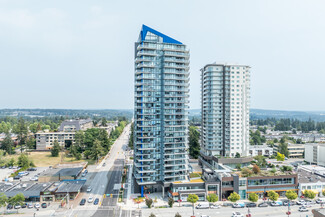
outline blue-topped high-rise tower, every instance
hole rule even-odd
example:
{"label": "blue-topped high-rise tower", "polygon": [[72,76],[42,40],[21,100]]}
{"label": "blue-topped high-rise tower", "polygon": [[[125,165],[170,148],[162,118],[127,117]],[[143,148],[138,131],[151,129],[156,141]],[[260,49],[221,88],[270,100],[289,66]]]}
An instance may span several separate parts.
{"label": "blue-topped high-rise tower", "polygon": [[171,182],[186,180],[188,179],[188,120],[189,76],[189,52],[184,44],[147,26],[143,25],[138,40],[135,44],[135,94],[134,117],[134,165],[135,191],[142,194],[150,192],[164,192]]}

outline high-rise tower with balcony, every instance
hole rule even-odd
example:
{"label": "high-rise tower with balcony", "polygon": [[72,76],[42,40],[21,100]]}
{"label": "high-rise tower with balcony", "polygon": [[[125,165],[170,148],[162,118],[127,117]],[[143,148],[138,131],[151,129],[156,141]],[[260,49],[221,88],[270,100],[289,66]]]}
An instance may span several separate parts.
{"label": "high-rise tower with balcony", "polygon": [[143,194],[147,192],[164,192],[165,187],[168,187],[171,182],[185,180],[188,178],[188,156],[187,152],[188,146],[188,108],[189,86],[189,52],[184,44],[153,29],[143,25],[138,40],[135,44],[135,91],[134,124],[134,165],[135,191]]}
{"label": "high-rise tower with balcony", "polygon": [[201,69],[201,109],[202,117],[201,140],[201,155],[204,160],[210,161],[213,156],[235,157],[237,152],[242,156],[248,156],[249,136],[249,123],[250,89],[250,67],[246,65],[215,64],[208,64]]}

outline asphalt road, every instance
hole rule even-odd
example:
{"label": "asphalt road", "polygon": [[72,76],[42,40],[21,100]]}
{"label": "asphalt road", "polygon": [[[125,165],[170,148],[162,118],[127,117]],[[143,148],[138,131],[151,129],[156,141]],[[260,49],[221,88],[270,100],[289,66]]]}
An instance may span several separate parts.
{"label": "asphalt road", "polygon": [[[65,212],[64,216],[69,217],[88,217],[92,216],[97,217],[106,216],[104,217],[110,216],[114,217],[127,216],[126,212],[124,212],[117,207],[118,188],[114,190],[115,184],[120,184],[122,176],[124,160],[125,156],[123,150],[125,150],[127,146],[128,142],[128,136],[130,132],[130,124],[125,127],[125,128],[122,134],[116,141],[112,147],[110,154],[105,161],[106,166],[100,166],[92,171],[87,176],[87,184],[92,188],[91,192],[85,194],[81,197],[78,198],[78,205],[82,198],[88,199],[90,197],[97,198],[101,201],[99,205],[95,205],[92,203],[85,202],[87,203],[83,206],[72,207],[72,209]],[[104,194],[112,194],[113,197],[108,196],[105,199]]]}
{"label": "asphalt road", "polygon": [[[173,217],[178,212],[184,217],[192,215],[192,207],[179,207],[175,204],[174,208],[152,209],[142,209],[142,217],[148,217],[152,211],[157,217]],[[231,217],[233,212],[239,212],[245,216],[249,213],[247,208],[240,208],[222,207],[219,209],[195,209],[194,212],[196,217],[200,217],[202,215],[207,215],[210,217]],[[250,212],[252,217],[287,217],[286,213],[289,207],[283,206],[278,207],[268,207],[260,208],[258,207],[254,208],[250,208]],[[291,213],[290,217],[304,217],[308,216],[309,217],[313,216],[311,210],[315,208],[320,208],[320,205],[315,205],[311,208],[307,208],[310,210],[307,212],[298,212],[299,205],[291,206]]]}

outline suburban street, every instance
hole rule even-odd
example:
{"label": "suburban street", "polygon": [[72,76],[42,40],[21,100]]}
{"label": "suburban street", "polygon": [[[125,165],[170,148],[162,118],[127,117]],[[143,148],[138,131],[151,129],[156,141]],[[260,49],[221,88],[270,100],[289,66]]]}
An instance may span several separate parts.
{"label": "suburban street", "polygon": [[[115,142],[111,149],[110,153],[107,157],[107,159],[102,161],[93,171],[90,170],[87,176],[87,181],[86,185],[90,186],[92,190],[88,193],[83,193],[83,195],[79,196],[77,201],[74,202],[75,207],[73,207],[69,210],[63,213],[56,213],[55,216],[79,217],[100,216],[121,216],[122,212],[116,205],[117,205],[118,189],[120,188],[119,184],[121,182],[125,156],[123,151],[126,150],[128,143],[128,139],[130,131],[130,124],[125,127],[125,128],[122,134]],[[80,206],[79,203],[83,198],[87,200],[90,196],[94,199],[99,197],[100,205],[95,205],[91,203],[86,202],[85,206]],[[110,194],[105,199],[103,196],[104,194]],[[127,216],[127,212],[123,212],[124,213],[123,214]],[[104,162],[107,165],[103,166]],[[112,198],[110,195],[112,193]]]}
{"label": "suburban street", "polygon": [[[174,203],[174,208],[154,209],[142,209],[143,217],[149,217],[150,213],[154,213],[158,217],[173,217],[178,212],[183,217],[188,217],[192,215],[192,206],[186,207],[178,207],[178,203]],[[194,212],[196,217],[200,217],[202,215],[207,215],[210,217],[217,217],[221,216],[226,217],[231,217],[233,212],[239,212],[245,216],[248,214],[248,209],[246,208],[221,207],[220,209],[195,209]],[[254,208],[250,208],[250,212],[252,217],[262,217],[266,216],[275,217],[287,217],[286,213],[289,208],[285,206],[273,207],[268,207],[260,208],[258,207]],[[320,205],[317,204],[310,208],[308,212],[299,212],[298,210],[299,206],[297,205],[291,207],[291,213],[290,217],[300,217],[313,216],[311,210],[315,208],[320,208]]]}

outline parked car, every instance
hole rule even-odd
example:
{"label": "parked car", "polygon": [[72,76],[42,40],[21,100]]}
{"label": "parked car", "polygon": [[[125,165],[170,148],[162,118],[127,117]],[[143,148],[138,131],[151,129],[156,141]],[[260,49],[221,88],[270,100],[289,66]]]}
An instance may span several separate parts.
{"label": "parked car", "polygon": [[306,203],[302,205],[305,207],[312,207],[313,204],[314,206],[314,204],[310,202],[306,202]]}
{"label": "parked car", "polygon": [[33,208],[33,205],[31,204],[27,204],[27,208],[29,209]]}
{"label": "parked car", "polygon": [[82,200],[81,200],[79,205],[81,205],[81,206],[85,205],[86,201],[87,200],[83,198]]}
{"label": "parked car", "polygon": [[27,171],[37,171],[37,169],[35,168],[28,168]]}
{"label": "parked car", "polygon": [[211,217],[207,215],[206,215],[202,215],[199,217]]}
{"label": "parked car", "polygon": [[7,209],[13,209],[13,205],[12,204],[8,204],[7,207]]}
{"label": "parked car", "polygon": [[16,176],[12,179],[16,180],[20,180],[21,178],[21,176],[19,175]]}
{"label": "parked car", "polygon": [[88,203],[92,203],[93,201],[93,197],[90,196],[88,199]]}
{"label": "parked car", "polygon": [[304,200],[299,200],[295,203],[298,205],[303,205],[307,202]]}
{"label": "parked car", "polygon": [[220,209],[221,207],[222,206],[215,204],[210,205],[210,208],[213,209]]}
{"label": "parked car", "polygon": [[37,204],[34,204],[34,208],[39,209],[40,208],[40,204],[39,203],[35,203]]}
{"label": "parked car", "polygon": [[283,202],[281,201],[273,201],[275,202],[271,202],[271,206],[282,206],[283,204]]}
{"label": "parked car", "polygon": [[87,190],[87,192],[91,192],[92,188],[91,190],[91,187],[88,187]]}
{"label": "parked car", "polygon": [[42,203],[41,206],[43,208],[47,208],[47,203]]}
{"label": "parked car", "polygon": [[232,205],[234,209],[235,208],[244,208],[245,206],[245,204],[243,203],[238,202],[236,203],[235,203]]}
{"label": "parked car", "polygon": [[325,198],[317,198],[316,201],[317,204],[325,203]]}
{"label": "parked car", "polygon": [[303,212],[308,212],[308,209],[304,206],[300,206],[302,207],[299,207],[298,211]]}
{"label": "parked car", "polygon": [[106,166],[106,163],[103,163],[103,166]]}
{"label": "parked car", "polygon": [[22,203],[21,208],[26,208],[27,206],[26,202],[25,204],[23,204]]}
{"label": "parked car", "polygon": [[38,181],[38,177],[34,176],[36,177],[30,177],[30,180],[33,181]]}
{"label": "parked car", "polygon": [[203,203],[199,203],[196,207],[196,209],[208,209],[210,207],[208,202],[201,202]]}
{"label": "parked car", "polygon": [[17,204],[14,206],[14,209],[20,209],[21,207],[21,205]]}
{"label": "parked car", "polygon": [[232,217],[244,217],[244,215],[239,212],[233,212],[232,215]]}
{"label": "parked car", "polygon": [[94,205],[98,205],[99,201],[99,198],[96,198],[94,201]]}
{"label": "parked car", "polygon": [[[289,201],[283,201],[283,206],[288,206],[289,202]],[[295,202],[294,201],[290,201],[290,207],[291,206],[295,205]]]}
{"label": "parked car", "polygon": [[268,207],[268,204],[265,202],[261,203],[257,206],[260,207]]}
{"label": "parked car", "polygon": [[256,207],[257,206],[256,203],[250,202],[252,203],[246,203],[246,207]]}

